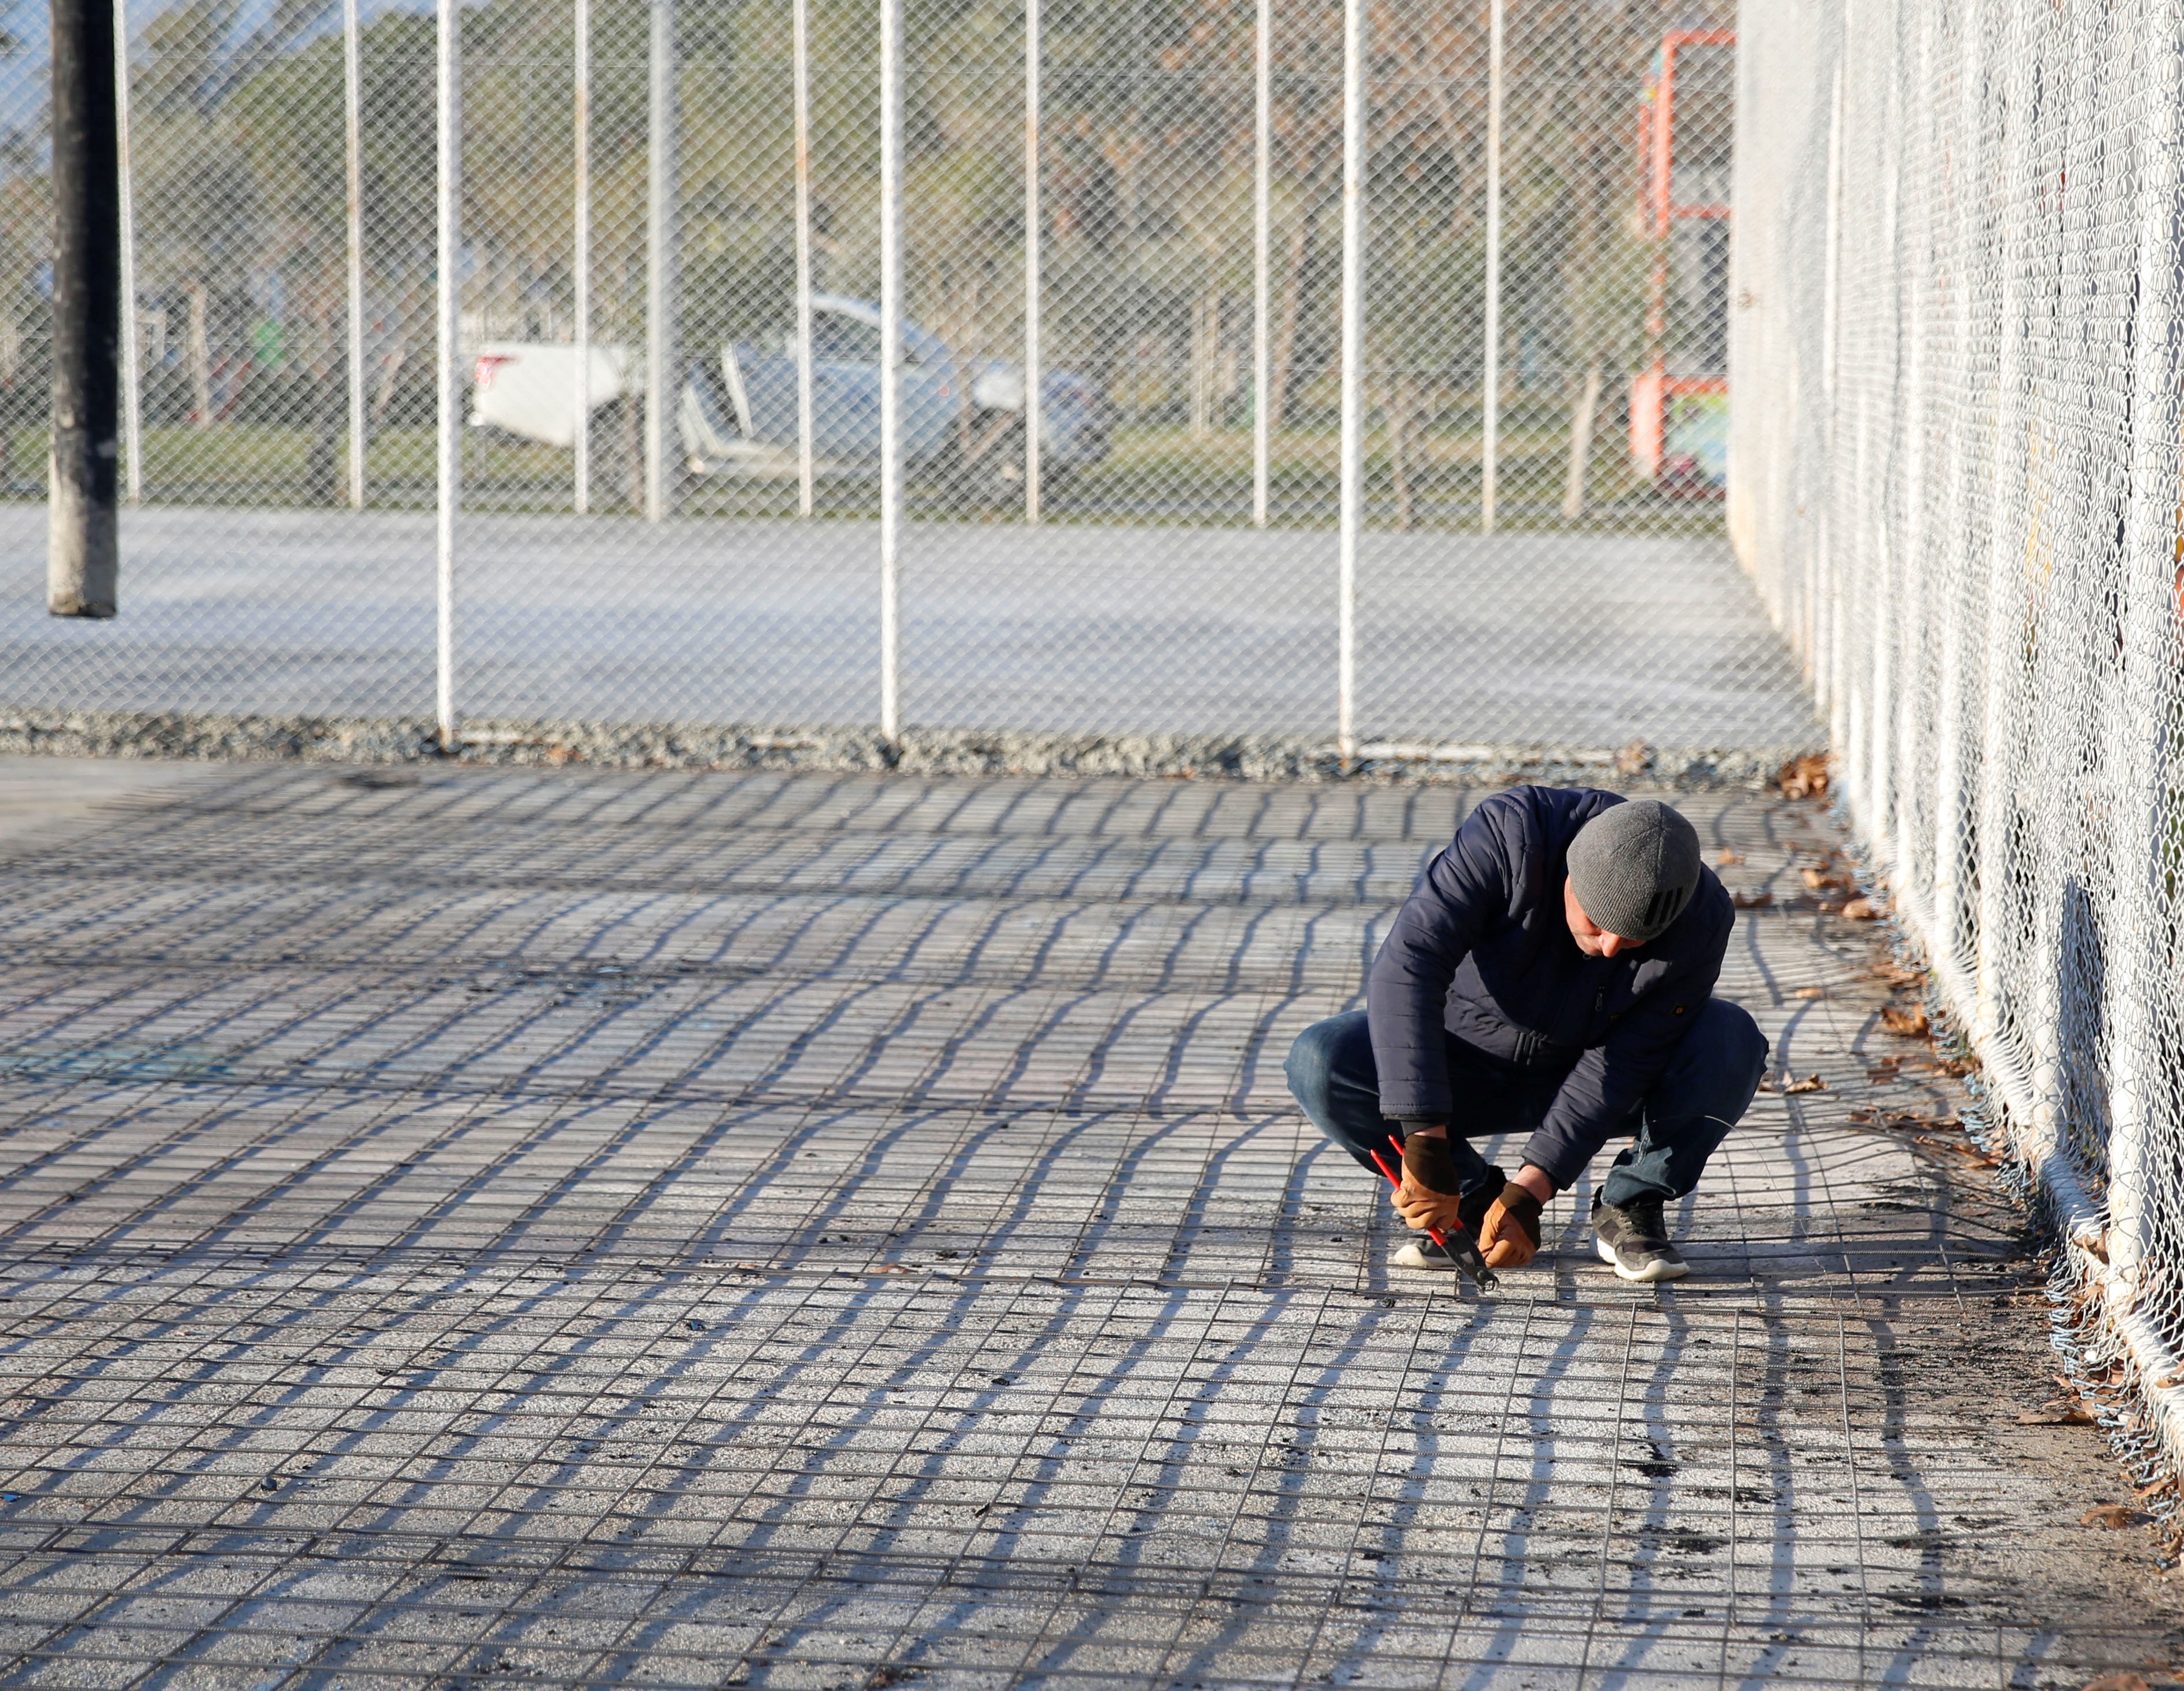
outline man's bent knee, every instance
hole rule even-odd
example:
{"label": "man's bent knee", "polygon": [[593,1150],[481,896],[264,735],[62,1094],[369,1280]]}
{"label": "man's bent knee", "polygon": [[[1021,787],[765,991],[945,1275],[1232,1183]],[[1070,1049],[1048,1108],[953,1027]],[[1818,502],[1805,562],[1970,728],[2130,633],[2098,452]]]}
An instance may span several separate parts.
{"label": "man's bent knee", "polygon": [[1769,1044],[1749,1011],[1732,1002],[1713,998],[1704,1007],[1678,1056],[1697,1063],[1702,1072],[1702,1086],[1708,1096],[1706,1112],[1729,1125],[1741,1119],[1757,1093],[1769,1060]]}
{"label": "man's bent knee", "polygon": [[1331,1091],[1333,1076],[1343,1032],[1341,1016],[1315,1023],[1300,1032],[1292,1043],[1284,1065],[1291,1094],[1307,1114],[1317,1118],[1324,1110]]}
{"label": "man's bent knee", "polygon": [[1379,1109],[1377,1080],[1366,1015],[1362,1010],[1336,1016],[1306,1027],[1293,1042],[1284,1066],[1290,1091],[1303,1112],[1324,1135],[1371,1168],[1371,1152],[1381,1145],[1385,1135]]}
{"label": "man's bent knee", "polygon": [[1720,1054],[1718,1060],[1729,1072],[1747,1078],[1754,1093],[1764,1074],[1769,1052],[1769,1043],[1754,1019],[1742,1006],[1729,1001],[1711,999],[1702,1014],[1702,1025],[1712,1024],[1708,1034]]}

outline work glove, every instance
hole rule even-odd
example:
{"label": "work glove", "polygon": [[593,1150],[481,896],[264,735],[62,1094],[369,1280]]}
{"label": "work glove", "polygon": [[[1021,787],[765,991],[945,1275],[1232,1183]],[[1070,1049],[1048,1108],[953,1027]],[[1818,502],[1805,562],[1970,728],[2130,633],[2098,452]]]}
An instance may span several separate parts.
{"label": "work glove", "polygon": [[1488,1266],[1494,1269],[1522,1267],[1532,1260],[1540,1243],[1541,1200],[1524,1188],[1513,1182],[1507,1184],[1488,1210],[1479,1228],[1479,1246]]}
{"label": "work glove", "polygon": [[1463,1215],[1462,1196],[1449,1139],[1443,1135],[1407,1134],[1402,1145],[1402,1178],[1392,1202],[1408,1226],[1419,1232],[1471,1232],[1473,1225]]}

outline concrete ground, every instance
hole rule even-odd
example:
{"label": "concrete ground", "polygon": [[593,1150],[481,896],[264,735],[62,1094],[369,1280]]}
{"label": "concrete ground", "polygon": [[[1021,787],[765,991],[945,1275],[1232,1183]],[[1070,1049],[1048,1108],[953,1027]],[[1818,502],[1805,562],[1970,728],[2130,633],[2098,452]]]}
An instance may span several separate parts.
{"label": "concrete ground", "polygon": [[[1201,734],[1331,735],[1337,706],[1337,537],[1325,531],[912,524],[906,531],[901,580],[904,720],[920,727]],[[1358,563],[1357,721],[1363,738],[1730,748],[1818,743],[1795,665],[1724,542],[1631,535],[1522,533],[1490,536],[1425,531],[1366,535]],[[462,520],[458,573],[456,701],[468,719],[818,724],[868,723],[878,717],[878,537],[873,524],[476,516]],[[0,706],[285,715],[431,716],[435,696],[435,535],[431,515],[149,509],[124,513],[122,615],[110,624],[54,620],[43,614],[44,509],[0,504]]]}
{"label": "concrete ground", "polygon": [[0,1683],[98,1687],[1323,1685],[1515,1688],[1795,1684],[2019,1687],[2160,1684],[2181,1647],[2151,1534],[2079,1523],[2129,1493],[2095,1430],[2055,1421],[2047,1304],[2011,1209],[1953,1124],[1958,1092],[1926,1043],[1886,1033],[1875,932],[1820,909],[1800,876],[1840,844],[1815,807],[1724,793],[1682,800],[1747,898],[1723,984],[1770,1032],[1780,1073],[1679,1218],[1699,1271],[1680,1286],[1627,1288],[1591,1256],[1582,1187],[1552,1209],[1549,1253],[1490,1298],[1387,1265],[1400,1232],[1374,1183],[1320,1144],[1285,1097],[1279,1060],[1296,1029],[1351,1003],[1388,915],[1477,794],[1444,788],[58,763],[0,765],[0,814],[55,810],[0,847]]}

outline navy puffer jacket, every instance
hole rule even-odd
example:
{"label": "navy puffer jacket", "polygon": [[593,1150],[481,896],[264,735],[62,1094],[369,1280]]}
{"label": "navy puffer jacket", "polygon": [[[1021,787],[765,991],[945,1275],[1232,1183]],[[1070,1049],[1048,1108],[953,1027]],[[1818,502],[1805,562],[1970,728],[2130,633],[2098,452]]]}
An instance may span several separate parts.
{"label": "navy puffer jacket", "polygon": [[1716,983],[1735,919],[1733,902],[1709,869],[1682,916],[1656,939],[1607,960],[1585,956],[1570,936],[1563,904],[1568,848],[1585,822],[1623,798],[1603,790],[1518,787],[1483,801],[1423,874],[1379,951],[1369,976],[1367,1005],[1384,1114],[1399,1120],[1449,1120],[1462,1129],[1451,1092],[1446,1038],[1451,1035],[1514,1069],[1563,1073],[1559,1091],[1524,1155],[1566,1188],[1652,1087]]}

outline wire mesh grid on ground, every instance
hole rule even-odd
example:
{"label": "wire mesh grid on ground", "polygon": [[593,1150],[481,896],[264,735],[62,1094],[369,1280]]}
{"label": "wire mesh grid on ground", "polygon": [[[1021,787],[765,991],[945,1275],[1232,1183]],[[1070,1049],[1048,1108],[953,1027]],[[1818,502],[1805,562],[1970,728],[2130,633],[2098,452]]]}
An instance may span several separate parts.
{"label": "wire mesh grid on ground", "polygon": [[1809,809],[1719,793],[1684,800],[1748,898],[1724,985],[1767,1026],[1780,1068],[1828,1085],[1764,1095],[1681,1219],[1699,1274],[1674,1289],[1625,1288],[1591,1260],[1582,1186],[1552,1215],[1547,1259],[1489,1301],[1386,1265],[1396,1238],[1374,1184],[1319,1143],[1285,1098],[1279,1059],[1296,1029],[1353,1001],[1382,925],[1473,798],[1456,789],[276,768],[206,776],[1,869],[0,1638],[14,1683],[112,1685],[772,1684],[2062,1684],[2166,1644],[2103,1605],[2127,1536],[2071,1528],[2076,1566],[2056,1571],[2054,1516],[2093,1466],[1995,1407],[2040,1392],[2013,1211],[1959,1175],[1953,1084],[1927,1049],[1880,1032],[1871,941],[1823,911],[1792,871],[1833,847]]}

